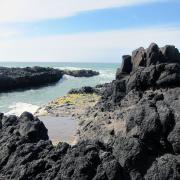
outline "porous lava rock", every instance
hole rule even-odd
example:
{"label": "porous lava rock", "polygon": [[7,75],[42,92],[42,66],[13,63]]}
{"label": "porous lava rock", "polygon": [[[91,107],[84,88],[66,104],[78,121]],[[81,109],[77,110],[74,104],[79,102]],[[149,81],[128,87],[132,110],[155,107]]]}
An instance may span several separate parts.
{"label": "porous lava rock", "polygon": [[66,143],[60,143],[55,148],[48,138],[47,131],[44,124],[27,112],[23,113],[20,117],[12,116],[6,117],[0,114],[0,177],[6,179],[31,179],[94,180],[180,180],[180,77],[180,55],[178,49],[173,46],[167,46],[160,48],[154,43],[147,48],[139,48],[133,52],[132,57],[128,56],[129,61],[131,59],[132,68],[131,72],[127,71],[124,62],[121,68],[117,72],[115,80],[103,86],[98,86],[102,89],[100,101],[93,107],[89,108],[79,119],[79,125],[78,134],[79,139],[77,145],[71,146]]}

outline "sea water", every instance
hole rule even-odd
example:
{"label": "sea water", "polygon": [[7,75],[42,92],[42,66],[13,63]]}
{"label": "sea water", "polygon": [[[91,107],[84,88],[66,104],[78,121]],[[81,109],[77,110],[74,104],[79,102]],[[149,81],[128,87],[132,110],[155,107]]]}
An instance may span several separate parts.
{"label": "sea water", "polygon": [[26,111],[33,113],[41,106],[45,105],[49,102],[53,100],[66,94],[70,89],[75,88],[79,88],[83,86],[96,86],[94,85],[110,82],[115,78],[116,69],[120,66],[120,64],[90,63],[71,63],[49,62],[13,62],[0,62],[0,66],[13,67],[25,67],[29,66],[30,67],[37,66],[50,67],[60,69],[78,70],[81,69],[90,69],[95,70],[100,72],[100,75],[88,78],[77,78],[70,76],[64,75],[62,79],[58,83],[44,87],[38,88],[34,88],[23,91],[17,91],[2,93],[0,93],[0,112],[10,115],[10,114],[19,115],[23,112]]}

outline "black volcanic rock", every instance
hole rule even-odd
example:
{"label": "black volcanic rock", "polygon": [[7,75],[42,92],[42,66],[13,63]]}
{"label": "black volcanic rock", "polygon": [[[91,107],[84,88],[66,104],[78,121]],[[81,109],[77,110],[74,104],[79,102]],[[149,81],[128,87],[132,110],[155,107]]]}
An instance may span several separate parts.
{"label": "black volcanic rock", "polygon": [[137,49],[132,52],[132,58],[133,70],[137,69],[139,66],[146,66],[146,52],[144,48],[142,47],[141,47]]}
{"label": "black volcanic rock", "polygon": [[68,70],[60,70],[51,68],[37,67],[16,68],[12,68],[0,67],[0,92],[5,92],[11,90],[24,89],[36,87],[41,87],[41,86],[50,84],[58,82],[63,76],[64,75],[70,75],[76,77],[91,77],[99,74],[98,72],[90,70],[76,70],[72,71]]}
{"label": "black volcanic rock", "polygon": [[122,179],[123,173],[123,169],[115,158],[112,154],[111,148],[97,141],[83,141],[79,143],[72,147],[66,143],[61,143],[55,147],[52,144],[48,139],[47,130],[44,126],[42,122],[38,119],[32,116],[32,114],[25,112],[19,118],[15,116],[6,117],[2,117],[1,122],[2,126],[0,130],[0,178],[7,179],[24,179],[28,180],[33,179],[60,179],[64,180],[69,179],[87,180],[91,179],[118,180]]}
{"label": "black volcanic rock", "polygon": [[94,93],[100,95],[104,94],[107,89],[107,88],[109,85],[109,83],[104,83],[106,84],[100,84],[94,87],[89,86],[85,86],[80,88],[71,89],[68,93],[69,94],[92,94]]}
{"label": "black volcanic rock", "polygon": [[[113,82],[100,86],[102,98],[95,106],[87,110],[80,120],[82,120],[78,131],[79,142],[75,145],[71,146],[66,143],[61,143],[55,148],[48,139],[47,130],[41,122],[30,114],[25,112],[20,117],[12,116],[6,117],[0,114],[0,178],[9,179],[36,179],[87,180],[179,180],[180,178],[180,75],[180,66],[179,53],[174,46],[167,46],[160,48],[154,43],[147,49],[141,48],[133,52],[132,61],[133,68],[130,73],[118,71],[116,78]],[[76,92],[90,92],[95,89],[88,87]]]}
{"label": "black volcanic rock", "polygon": [[131,56],[127,55],[124,55],[122,58],[122,63],[121,68],[118,69],[116,74],[116,78],[120,78],[117,76],[122,73],[123,73],[127,74],[125,73],[129,74],[132,70],[132,65]]}
{"label": "black volcanic rock", "polygon": [[[131,59],[133,67],[132,71],[129,73],[125,73],[120,70],[125,67],[123,63],[122,66],[117,72],[116,78],[105,90],[100,101],[95,107],[90,109],[87,115],[82,118],[87,118],[81,125],[79,132],[79,138],[82,140],[89,139],[97,139],[110,145],[113,149],[113,154],[123,168],[124,172],[124,179],[135,180],[162,180],[166,179],[176,180],[180,179],[180,66],[179,51],[173,46],[168,45],[160,49],[156,44],[152,43],[147,49],[140,48],[134,51]],[[96,115],[94,119],[92,120],[91,116]]]}
{"label": "black volcanic rock", "polygon": [[29,68],[31,67],[23,68],[10,68],[0,67],[0,89],[1,93],[3,91],[28,88],[35,87],[37,87],[48,84],[57,82],[58,81],[62,78],[63,74],[61,71],[54,69],[50,68],[36,67]]}
{"label": "black volcanic rock", "polygon": [[155,179],[162,180],[166,179],[169,180],[176,180],[180,179],[180,156],[175,156],[171,154],[165,154],[165,155],[160,157],[156,159],[152,165],[152,166],[147,172],[146,177],[145,175],[145,180],[157,180]]}
{"label": "black volcanic rock", "polygon": [[[180,154],[180,122],[178,122],[175,124],[174,122],[175,126],[173,130],[172,130],[168,136],[168,140],[172,145],[172,146],[174,153],[179,154]],[[169,122],[168,126],[170,124]]]}
{"label": "black volcanic rock", "polygon": [[90,77],[94,76],[99,75],[99,72],[91,70],[86,70],[82,69],[84,70],[72,70],[74,71],[70,70],[64,70],[64,74],[76,77]]}
{"label": "black volcanic rock", "polygon": [[157,64],[161,63],[162,59],[162,55],[159,48],[157,44],[153,43],[147,48],[146,53],[146,66],[154,65]]}
{"label": "black volcanic rock", "polygon": [[72,94],[89,94],[96,93],[97,92],[95,88],[89,86],[85,86],[79,89],[72,89],[67,93]]}
{"label": "black volcanic rock", "polygon": [[170,45],[166,45],[165,47],[160,48],[160,50],[164,58],[165,63],[166,62],[179,63],[180,61],[180,54],[178,50],[175,46]]}
{"label": "black volcanic rock", "polygon": [[[151,65],[155,65],[163,63],[180,63],[180,54],[178,50],[175,46],[171,45],[167,45],[161,48],[159,48],[157,44],[153,43],[146,49],[145,49],[142,47],[141,47],[137,49],[132,52],[131,63],[130,60],[130,56],[123,56],[123,58],[122,65],[120,69],[128,69],[129,74],[130,72],[130,65],[132,62],[132,70],[134,71],[140,67],[147,67]],[[124,64],[127,63],[127,65]],[[127,72],[127,70],[124,71]],[[122,72],[123,74],[123,71]]]}
{"label": "black volcanic rock", "polygon": [[152,87],[160,88],[161,87],[167,87],[180,86],[180,64],[175,63],[171,64],[167,64],[163,63],[165,64],[154,65],[147,67],[143,67],[139,68],[130,75],[128,80],[127,83],[127,90],[128,92],[133,89],[142,90]]}

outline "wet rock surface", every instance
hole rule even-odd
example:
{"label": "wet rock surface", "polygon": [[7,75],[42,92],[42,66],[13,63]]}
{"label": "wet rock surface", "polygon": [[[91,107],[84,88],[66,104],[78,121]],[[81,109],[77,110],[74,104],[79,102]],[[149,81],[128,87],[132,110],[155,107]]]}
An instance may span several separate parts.
{"label": "wet rock surface", "polygon": [[[179,79],[180,71],[180,55],[178,50],[173,46],[166,46],[160,49],[154,42],[148,49],[140,48],[132,53],[131,60],[131,71],[128,73],[126,67],[122,67],[117,72],[115,80],[111,83],[101,86],[101,99],[92,107],[79,117],[79,128],[78,133],[79,141],[75,146],[71,146],[65,143],[60,143],[57,147],[53,147],[51,142],[48,139],[47,130],[41,122],[30,114],[25,113],[18,118],[14,116],[5,117],[1,114],[0,133],[0,175],[6,179],[47,179],[98,180],[161,180],[176,180],[180,179],[180,87]],[[128,55],[128,62],[130,57]]]}
{"label": "wet rock surface", "polygon": [[59,81],[63,76],[64,75],[70,75],[76,77],[91,77],[99,74],[98,72],[90,70],[71,70],[73,71],[67,70],[60,70],[51,68],[37,67],[16,68],[14,68],[0,67],[0,92],[4,92],[12,90],[22,89],[26,89],[30,88],[39,87],[46,85],[55,83]]}

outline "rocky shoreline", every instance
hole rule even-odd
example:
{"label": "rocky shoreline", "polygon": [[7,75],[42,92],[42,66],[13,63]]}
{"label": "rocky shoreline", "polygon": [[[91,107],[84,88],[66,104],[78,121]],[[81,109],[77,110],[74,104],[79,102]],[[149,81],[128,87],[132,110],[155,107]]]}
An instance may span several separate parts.
{"label": "rocky shoreline", "polygon": [[[42,122],[37,118],[26,112],[19,117],[14,116],[6,117],[1,114],[0,121],[0,177],[7,179],[33,179],[92,180],[165,180],[176,180],[180,179],[180,54],[177,48],[173,46],[166,46],[160,49],[154,42],[146,49],[140,48],[132,52],[132,56],[127,55],[123,57],[122,67],[117,70],[116,79],[111,83],[94,88],[87,87],[79,90],[73,90],[65,98],[61,98],[51,103],[51,107],[47,110],[52,113],[60,111],[56,106],[68,105],[66,107],[73,105],[78,107],[77,103],[81,100],[83,105],[88,104],[90,97],[98,97],[91,106],[85,107],[86,111],[82,111],[77,117],[80,121],[78,133],[78,141],[76,145],[72,146],[66,143],[59,143],[55,148],[48,137],[47,130]],[[70,110],[70,115],[74,111]],[[61,113],[56,115],[61,117]]]}
{"label": "rocky shoreline", "polygon": [[71,70],[73,71],[67,70],[62,70],[50,68],[38,67],[15,68],[0,67],[0,92],[15,91],[13,90],[23,89],[27,89],[37,87],[39,87],[55,83],[62,79],[63,75],[68,75],[76,77],[90,77],[94,76],[99,75],[99,72],[94,71],[90,70]]}

